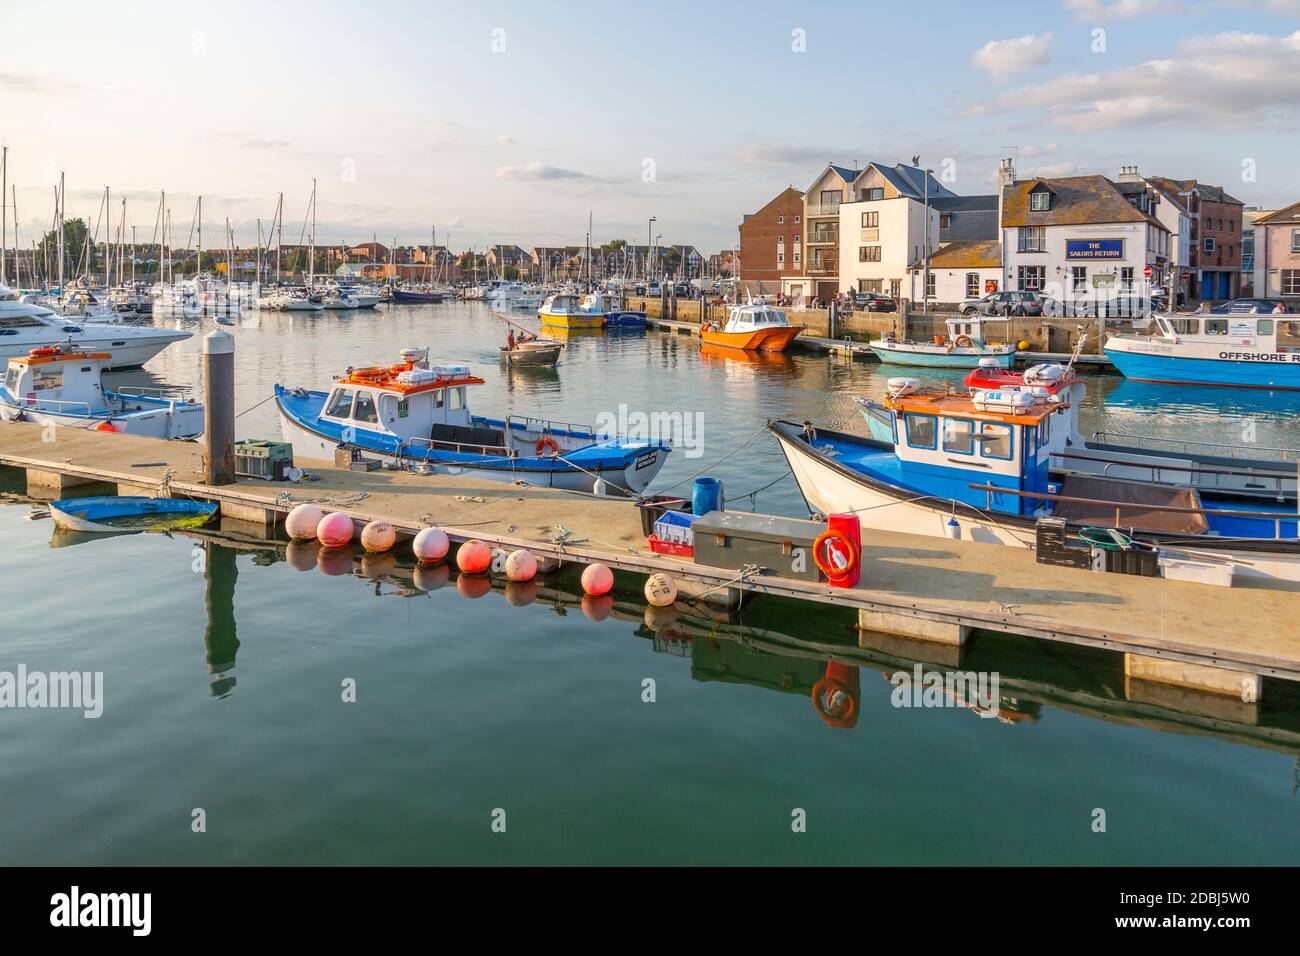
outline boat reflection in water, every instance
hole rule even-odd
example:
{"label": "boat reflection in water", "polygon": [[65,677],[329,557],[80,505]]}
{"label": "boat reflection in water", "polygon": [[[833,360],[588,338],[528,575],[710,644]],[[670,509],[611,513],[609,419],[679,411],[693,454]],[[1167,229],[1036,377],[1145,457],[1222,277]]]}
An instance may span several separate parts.
{"label": "boat reflection in water", "polygon": [[[609,597],[584,596],[577,564],[523,583],[458,572],[451,563],[417,564],[406,547],[381,555],[321,547],[317,542],[269,541],[229,530],[242,526],[230,522],[220,530],[187,530],[176,535],[196,541],[195,560],[203,562],[206,596],[205,658],[214,697],[228,697],[235,688],[234,662],[241,649],[234,606],[239,556],[252,556],[245,569],[285,562],[298,572],[318,571],[340,578],[337,587],[359,582],[373,597],[419,599],[447,587],[472,600],[504,600],[515,608],[542,604],[561,616],[578,613],[593,621],[621,621],[655,653],[682,660],[696,682],[740,684],[806,699],[809,716],[833,730],[851,730],[898,703],[912,682],[966,675],[997,676],[993,701],[939,687],[923,706],[962,708],[994,725],[1026,727],[1051,717],[1054,709],[1148,729],[1209,736],[1300,756],[1300,689],[1286,681],[1266,679],[1265,705],[1126,678],[1122,656],[1091,648],[1042,644],[1023,637],[978,631],[962,649],[857,629],[851,611],[757,595],[738,613],[681,601],[665,609],[645,606],[636,577]],[[52,545],[61,546],[104,540],[104,536],[56,531]],[[256,666],[257,642],[245,652],[245,667]]]}
{"label": "boat reflection in water", "polygon": [[700,346],[701,363],[707,367],[749,366],[772,371],[774,373],[792,371],[795,366],[795,360],[789,353],[738,349],[705,343]]}

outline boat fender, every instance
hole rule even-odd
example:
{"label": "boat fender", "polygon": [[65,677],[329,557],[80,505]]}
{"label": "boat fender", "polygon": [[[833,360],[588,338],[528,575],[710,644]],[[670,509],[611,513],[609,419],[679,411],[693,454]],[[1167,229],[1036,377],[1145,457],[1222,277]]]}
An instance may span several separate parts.
{"label": "boat fender", "polygon": [[898,398],[911,394],[920,388],[921,384],[920,380],[916,378],[906,377],[892,377],[887,380],[887,384],[891,397]]}
{"label": "boat fender", "polygon": [[837,532],[828,529],[815,539],[813,547],[814,560],[820,570],[830,579],[841,579],[847,576],[857,564],[858,553],[851,540]]}
{"label": "boat fender", "polygon": [[544,449],[549,448],[552,456],[558,456],[559,452],[559,447],[555,440],[549,435],[543,435],[538,441],[535,447],[535,455],[542,456]]}

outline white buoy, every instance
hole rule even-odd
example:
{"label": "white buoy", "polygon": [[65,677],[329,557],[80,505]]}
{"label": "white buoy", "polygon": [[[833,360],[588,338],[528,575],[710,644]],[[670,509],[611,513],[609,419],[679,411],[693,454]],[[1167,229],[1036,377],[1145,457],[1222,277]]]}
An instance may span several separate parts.
{"label": "white buoy", "polygon": [[317,536],[317,527],[323,517],[323,511],[315,505],[304,503],[294,507],[287,516],[285,522],[286,531],[292,540],[314,540]]}
{"label": "white buoy", "polygon": [[375,520],[368,523],[362,530],[360,539],[363,547],[367,552],[380,553],[389,551],[396,542],[396,530],[388,523],[381,520]]}
{"label": "white buoy", "polygon": [[521,549],[510,552],[505,562],[505,572],[508,579],[515,582],[531,581],[535,577],[537,570],[537,560],[528,550]]}
{"label": "white buoy", "polygon": [[593,493],[596,495],[604,496],[608,494],[608,487],[606,481],[601,478],[597,478],[593,484]]}
{"label": "white buoy", "polygon": [[960,525],[955,518],[950,518],[944,527],[945,534],[949,539],[958,540],[961,538],[961,530]]}
{"label": "white buoy", "polygon": [[421,530],[416,536],[413,542],[413,551],[417,559],[422,562],[432,563],[442,560],[448,553],[450,544],[449,539],[445,532],[438,528],[430,527]]}
{"label": "white buoy", "polygon": [[678,590],[674,579],[665,573],[655,573],[647,579],[644,590],[646,599],[654,607],[666,607],[671,605],[676,601]]}

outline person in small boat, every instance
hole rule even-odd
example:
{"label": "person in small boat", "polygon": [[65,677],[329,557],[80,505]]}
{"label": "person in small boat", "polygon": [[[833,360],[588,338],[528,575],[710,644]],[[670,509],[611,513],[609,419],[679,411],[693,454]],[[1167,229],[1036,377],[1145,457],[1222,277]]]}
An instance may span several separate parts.
{"label": "person in small boat", "polygon": [[513,329],[509,329],[508,331],[506,343],[507,343],[507,348],[512,349],[516,346],[517,342]]}

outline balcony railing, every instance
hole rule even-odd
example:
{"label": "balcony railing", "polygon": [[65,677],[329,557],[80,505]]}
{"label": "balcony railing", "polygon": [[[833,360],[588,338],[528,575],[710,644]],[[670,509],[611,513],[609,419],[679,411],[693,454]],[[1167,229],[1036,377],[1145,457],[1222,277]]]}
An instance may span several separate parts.
{"label": "balcony railing", "polygon": [[839,213],[839,204],[820,205],[816,204],[810,204],[805,207],[805,214],[807,218],[833,216],[838,217]]}
{"label": "balcony railing", "polygon": [[839,236],[835,233],[827,234],[811,234],[807,240],[807,245],[833,245],[837,243]]}
{"label": "balcony railing", "polygon": [[813,262],[805,264],[804,273],[810,276],[834,276],[838,274],[838,263]]}

